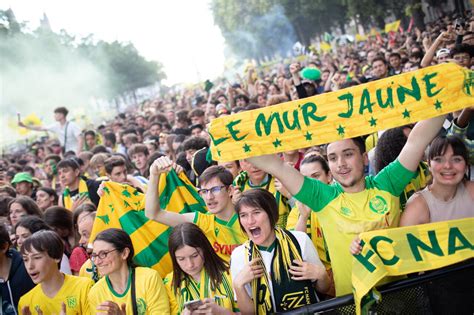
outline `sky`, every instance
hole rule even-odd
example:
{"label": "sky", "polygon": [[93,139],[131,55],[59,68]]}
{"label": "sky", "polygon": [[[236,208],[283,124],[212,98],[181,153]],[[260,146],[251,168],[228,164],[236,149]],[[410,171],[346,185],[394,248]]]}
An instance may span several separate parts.
{"label": "sky", "polygon": [[214,24],[209,0],[138,0],[132,1],[118,0],[114,1],[106,0],[97,1],[87,0],[76,1],[44,0],[27,1],[21,0],[0,0],[0,9],[12,8],[18,21],[28,21],[28,27],[33,30],[38,26],[43,13],[47,14],[52,29],[56,32],[64,28],[69,34],[84,37],[92,33],[96,39],[111,41],[118,40],[124,42],[131,41],[141,54],[149,60],[155,60],[162,63],[168,78],[165,83],[169,84],[180,83],[190,83],[215,77],[222,73],[224,62],[224,40],[218,27]]}

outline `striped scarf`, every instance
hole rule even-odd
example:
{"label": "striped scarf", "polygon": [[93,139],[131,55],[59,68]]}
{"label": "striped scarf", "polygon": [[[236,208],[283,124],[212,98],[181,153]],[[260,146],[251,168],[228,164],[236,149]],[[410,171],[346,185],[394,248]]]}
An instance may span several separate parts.
{"label": "striped scarf", "polygon": [[[270,273],[266,271],[262,260],[262,264],[265,271],[263,276],[252,280],[251,285],[256,314],[265,314],[277,312],[281,312],[297,308],[317,302],[316,292],[310,280],[298,281],[292,280],[288,271],[291,265],[293,260],[302,260],[300,247],[295,237],[289,232],[277,227],[275,230],[276,237],[274,253],[272,260]],[[255,258],[262,258],[260,251],[252,241],[248,241],[245,245],[248,253],[248,262]],[[269,273],[270,275],[273,289],[270,293],[270,288]],[[275,308],[273,305],[271,295],[273,294],[275,302]]]}
{"label": "striped scarf", "polygon": [[[72,210],[73,201],[74,201],[70,194],[70,190],[69,187],[66,187],[63,194],[63,204],[66,209],[71,210]],[[87,186],[86,181],[81,178],[79,182],[78,192],[79,193],[73,197],[81,198],[85,194],[88,198],[89,196],[88,188]]]}
{"label": "striped scarf", "polygon": [[215,303],[225,308],[223,298],[227,298],[231,301],[235,300],[229,274],[227,272],[223,274],[222,281],[217,288],[213,288],[211,280],[204,267],[203,266],[200,276],[200,282],[198,283],[191,277],[186,275],[186,276],[181,282],[179,289],[178,294],[175,294],[178,306],[178,313],[181,314],[184,308],[184,304],[189,301],[198,300],[202,300],[206,298],[214,298]]}

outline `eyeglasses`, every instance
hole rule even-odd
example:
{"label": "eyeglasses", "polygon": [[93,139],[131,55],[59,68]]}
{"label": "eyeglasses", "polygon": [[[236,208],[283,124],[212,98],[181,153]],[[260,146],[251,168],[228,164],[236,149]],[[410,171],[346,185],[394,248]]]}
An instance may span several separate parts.
{"label": "eyeglasses", "polygon": [[101,260],[105,259],[108,255],[110,253],[114,251],[117,251],[117,249],[111,249],[113,250],[106,251],[102,251],[97,254],[93,253],[92,253],[90,257],[91,261],[95,261],[98,258],[102,259]]}
{"label": "eyeglasses", "polygon": [[215,186],[209,189],[201,189],[197,192],[202,196],[207,196],[209,192],[213,195],[215,195],[224,190],[222,189],[228,187],[225,185],[221,185],[223,186]]}

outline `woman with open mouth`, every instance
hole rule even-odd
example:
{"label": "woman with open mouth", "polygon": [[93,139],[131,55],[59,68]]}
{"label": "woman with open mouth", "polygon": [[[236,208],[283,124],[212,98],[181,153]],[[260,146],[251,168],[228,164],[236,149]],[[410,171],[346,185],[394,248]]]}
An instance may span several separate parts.
{"label": "woman with open mouth", "polygon": [[233,314],[238,311],[232,288],[228,263],[216,253],[203,231],[197,225],[190,223],[183,223],[175,226],[169,238],[169,251],[173,265],[173,271],[164,280],[168,293],[172,314],[190,314],[195,310],[203,314]]}
{"label": "woman with open mouth", "polygon": [[231,257],[231,274],[239,308],[242,314],[263,314],[286,311],[319,302],[316,291],[323,292],[329,287],[329,278],[312,242],[305,233],[296,231],[289,231],[276,227],[278,219],[278,207],[274,196],[266,190],[260,189],[252,189],[244,192],[236,205],[236,211],[239,216],[239,221],[243,229],[249,237],[248,241],[234,250]]}

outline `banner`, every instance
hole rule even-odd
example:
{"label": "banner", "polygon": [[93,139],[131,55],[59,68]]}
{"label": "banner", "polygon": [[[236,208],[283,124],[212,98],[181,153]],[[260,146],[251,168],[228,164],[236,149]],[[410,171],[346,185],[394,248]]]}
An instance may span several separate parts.
{"label": "banner", "polygon": [[401,20],[398,20],[391,23],[385,24],[385,28],[384,29],[385,33],[393,32],[397,32],[399,29],[400,24]]}
{"label": "banner", "polygon": [[412,123],[458,110],[473,104],[474,72],[465,69],[453,63],[448,63],[414,71],[341,90],[281,104],[222,117],[212,120],[209,129],[213,159],[219,161],[227,161],[303,148],[367,134]]}
{"label": "banner", "polygon": [[363,244],[362,252],[354,257],[352,265],[352,283],[357,313],[361,313],[361,300],[384,276],[395,276],[436,269],[460,262],[474,257],[474,218],[463,219],[425,224],[407,227],[380,230],[362,233],[360,237]]}
{"label": "banner", "polygon": [[[130,186],[112,182],[106,182],[103,195],[100,200],[90,239],[91,244],[98,233],[108,228],[121,228],[131,237],[135,253],[134,260],[138,265],[152,268],[157,270],[163,278],[172,270],[172,263],[168,251],[168,238],[172,228],[147,218],[144,213],[145,201],[145,195]],[[161,209],[180,213],[197,212],[207,212],[204,202],[183,172],[178,176],[173,169],[165,175],[160,176],[159,186],[160,202]]]}

